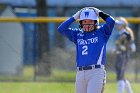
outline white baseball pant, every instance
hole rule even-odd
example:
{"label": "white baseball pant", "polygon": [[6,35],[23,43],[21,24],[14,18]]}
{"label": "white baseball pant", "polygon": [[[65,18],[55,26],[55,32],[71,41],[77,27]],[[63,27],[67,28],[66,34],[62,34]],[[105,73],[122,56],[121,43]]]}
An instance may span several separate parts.
{"label": "white baseball pant", "polygon": [[81,71],[77,71],[76,78],[75,87],[76,85],[76,93],[103,93],[104,86],[106,82],[106,72],[104,68],[97,68],[99,69],[85,70]]}

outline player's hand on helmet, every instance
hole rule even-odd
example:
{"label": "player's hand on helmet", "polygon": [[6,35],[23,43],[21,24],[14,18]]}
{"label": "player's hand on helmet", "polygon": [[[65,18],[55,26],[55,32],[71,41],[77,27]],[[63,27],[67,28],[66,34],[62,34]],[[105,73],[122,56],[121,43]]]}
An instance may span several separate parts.
{"label": "player's hand on helmet", "polygon": [[102,11],[96,8],[94,8],[95,11],[98,16],[99,16],[99,12],[103,12]]}
{"label": "player's hand on helmet", "polygon": [[80,15],[82,11],[84,8],[83,8],[77,12],[73,15],[74,19],[76,20],[80,18]]}
{"label": "player's hand on helmet", "polygon": [[77,11],[79,12],[76,12],[73,16],[75,20],[79,19],[80,17],[80,15],[81,11]]}
{"label": "player's hand on helmet", "polygon": [[99,12],[103,12],[102,11],[94,7],[87,7],[94,10],[97,15],[98,16],[99,16]]}

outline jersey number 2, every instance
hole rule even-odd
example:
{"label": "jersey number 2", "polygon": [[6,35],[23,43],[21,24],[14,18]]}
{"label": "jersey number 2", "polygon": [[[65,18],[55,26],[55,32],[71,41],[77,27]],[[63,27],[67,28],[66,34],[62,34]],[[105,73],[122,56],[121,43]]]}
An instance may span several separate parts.
{"label": "jersey number 2", "polygon": [[82,55],[87,55],[88,53],[88,46],[83,46],[82,49]]}

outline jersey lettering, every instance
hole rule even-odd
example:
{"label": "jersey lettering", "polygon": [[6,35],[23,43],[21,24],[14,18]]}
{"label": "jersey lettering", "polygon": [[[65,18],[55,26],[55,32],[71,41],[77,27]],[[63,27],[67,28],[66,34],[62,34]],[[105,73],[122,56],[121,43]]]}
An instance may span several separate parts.
{"label": "jersey lettering", "polygon": [[98,41],[98,37],[94,37],[96,38],[91,38],[86,40],[82,39],[77,39],[78,45],[84,45],[88,44],[97,43]]}

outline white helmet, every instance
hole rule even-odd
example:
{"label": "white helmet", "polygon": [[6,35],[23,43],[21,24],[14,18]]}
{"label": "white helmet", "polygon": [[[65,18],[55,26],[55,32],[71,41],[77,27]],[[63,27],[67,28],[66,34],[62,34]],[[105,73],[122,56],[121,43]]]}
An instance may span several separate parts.
{"label": "white helmet", "polygon": [[80,21],[85,19],[96,20],[97,20],[97,24],[99,24],[99,19],[97,15],[93,9],[86,8],[82,10],[80,16]]}
{"label": "white helmet", "polygon": [[117,24],[125,26],[124,27],[128,26],[128,23],[126,19],[122,17],[120,17],[114,22]]}

